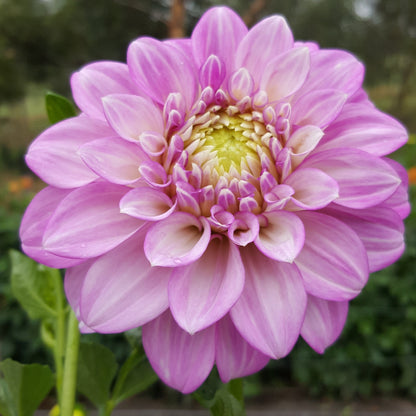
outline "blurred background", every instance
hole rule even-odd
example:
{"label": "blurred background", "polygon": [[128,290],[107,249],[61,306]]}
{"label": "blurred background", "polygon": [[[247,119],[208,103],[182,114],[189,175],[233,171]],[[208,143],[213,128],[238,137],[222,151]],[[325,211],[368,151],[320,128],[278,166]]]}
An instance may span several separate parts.
{"label": "blurred background", "polygon": [[[416,162],[416,0],[233,0],[219,2],[207,0],[0,0],[0,359],[11,358],[26,363],[32,362],[49,363],[50,359],[38,336],[38,324],[29,320],[12,296],[9,283],[10,264],[7,253],[10,248],[19,248],[18,229],[22,213],[32,197],[43,185],[26,168],[23,158],[25,150],[33,138],[48,125],[44,102],[45,91],[53,91],[70,97],[69,77],[72,72],[90,61],[103,59],[125,61],[125,52],[130,41],[142,35],[160,38],[188,36],[199,17],[210,6],[221,3],[234,8],[250,27],[266,15],[278,13],[286,16],[297,40],[316,40],[322,47],[348,49],[364,62],[367,68],[365,86],[371,98],[381,110],[391,113],[406,125],[410,135],[409,144],[392,156],[408,168],[411,198],[416,199]],[[315,353],[301,339],[288,358],[273,362],[262,372],[247,379],[247,395],[258,397],[277,388],[291,388],[313,397],[347,399],[386,396],[416,400],[416,215],[413,211],[407,221],[407,250],[399,262],[383,271],[373,274],[362,294],[352,302],[347,324],[339,341],[322,356]],[[120,359],[125,357],[127,345],[121,335],[109,335],[101,339],[114,350]],[[157,385],[148,393],[154,396],[170,394],[163,386]]]}

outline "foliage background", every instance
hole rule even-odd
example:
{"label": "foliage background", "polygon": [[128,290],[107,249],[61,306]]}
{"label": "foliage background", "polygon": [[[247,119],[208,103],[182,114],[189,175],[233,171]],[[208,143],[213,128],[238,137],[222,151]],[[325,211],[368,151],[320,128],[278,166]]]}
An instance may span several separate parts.
{"label": "foliage background", "polygon": [[[35,193],[43,186],[26,168],[23,159],[24,152],[31,140],[48,125],[43,99],[45,91],[52,90],[70,97],[68,78],[72,72],[88,62],[101,59],[125,60],[125,52],[130,41],[142,35],[164,38],[182,33],[188,35],[202,12],[218,1],[119,0],[0,0],[0,295],[0,360],[9,357],[22,362],[51,362],[38,336],[38,324],[29,320],[12,297],[9,282],[10,266],[7,251],[11,248],[19,248],[18,229],[23,210]],[[260,394],[265,387],[302,386],[312,395],[348,398],[378,395],[400,395],[416,399],[416,215],[414,210],[406,222],[407,250],[401,260],[383,271],[374,274],[361,295],[351,303],[347,325],[339,341],[322,356],[315,353],[301,340],[288,358],[270,364],[263,372],[247,379],[248,392],[253,395]],[[416,1],[409,0],[230,0],[221,2],[237,10],[250,26],[266,15],[276,13],[285,14],[297,39],[316,40],[323,47],[348,49],[365,62],[367,69],[366,84],[368,92],[379,108],[392,114],[408,126],[410,142],[393,156],[409,169],[416,164]],[[95,337],[111,347],[119,359],[125,357],[128,347],[120,335]],[[413,183],[410,190],[412,202],[416,201],[416,189]],[[152,394],[159,394],[163,387],[159,386],[152,390]]]}

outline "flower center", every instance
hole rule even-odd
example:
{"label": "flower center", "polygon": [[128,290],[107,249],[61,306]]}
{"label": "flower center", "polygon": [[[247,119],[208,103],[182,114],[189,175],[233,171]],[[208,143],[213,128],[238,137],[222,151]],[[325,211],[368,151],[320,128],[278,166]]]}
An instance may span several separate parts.
{"label": "flower center", "polygon": [[[240,174],[247,165],[247,157],[258,163],[259,163],[258,155],[256,150],[257,144],[250,136],[250,129],[246,129],[253,126],[242,126],[242,120],[237,117],[229,117],[223,114],[218,121],[207,127],[199,128],[195,128],[193,137],[199,136],[200,140],[200,144],[189,160],[194,161],[199,158],[198,163],[203,162],[214,159],[216,163],[215,169],[221,176],[235,169]],[[209,155],[209,159],[205,158]]]}

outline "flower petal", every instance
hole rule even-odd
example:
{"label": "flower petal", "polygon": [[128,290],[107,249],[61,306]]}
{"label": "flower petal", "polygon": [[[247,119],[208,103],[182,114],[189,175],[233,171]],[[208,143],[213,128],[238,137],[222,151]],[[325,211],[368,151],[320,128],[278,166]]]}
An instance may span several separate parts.
{"label": "flower petal", "polygon": [[404,241],[404,228],[403,221],[396,212],[389,208],[378,206],[370,209],[356,210],[333,204],[325,209],[323,212],[340,220],[351,228],[356,233],[363,243],[368,255],[370,273],[384,268],[395,262],[403,253],[405,248]]}
{"label": "flower petal", "polygon": [[149,100],[145,98],[131,95],[114,94],[103,98],[103,104],[106,118],[115,131],[123,138],[130,141],[138,141],[141,134],[147,131],[151,131],[161,134],[163,133],[163,121],[161,111]]}
{"label": "flower petal", "polygon": [[185,212],[175,212],[167,218],[155,224],[148,232],[145,242],[144,247],[146,255],[150,262],[154,266],[176,267],[189,264],[200,258],[205,251],[210,240],[210,225],[204,216],[199,219],[192,215]]}
{"label": "flower petal", "polygon": [[303,222],[305,229],[305,244],[295,263],[301,271],[307,293],[324,299],[338,301],[349,300],[358,295],[367,282],[368,276],[368,261],[365,249],[357,234],[349,227],[342,222],[330,216],[315,212],[303,211],[297,213]]}
{"label": "flower petal", "polygon": [[306,82],[298,92],[298,97],[309,91],[325,89],[337,89],[351,96],[362,84],[364,76],[364,66],[356,57],[346,51],[325,49],[317,49],[311,53],[310,71]]}
{"label": "flower petal", "polygon": [[240,249],[246,272],[246,282],[242,295],[231,310],[231,317],[240,334],[254,347],[266,355],[277,359],[285,356],[291,351],[298,337],[303,322],[307,299],[300,273],[295,265],[274,261],[262,255],[254,246]]}
{"label": "flower petal", "polygon": [[138,144],[128,142],[117,137],[98,139],[81,146],[78,152],[85,164],[95,173],[113,183],[120,184],[129,184],[135,182],[140,178],[139,167],[144,161],[148,161],[149,157],[144,152]]}
{"label": "flower petal", "polygon": [[333,343],[339,336],[345,324],[348,312],[348,302],[335,302],[322,299],[309,295],[305,318],[301,331],[301,335],[308,344],[318,353],[323,354],[325,349]]}
{"label": "flower petal", "polygon": [[384,156],[396,150],[407,142],[408,136],[406,130],[397,120],[382,112],[365,104],[354,104],[347,104],[334,122],[326,129],[324,137],[320,143],[320,150],[334,149],[341,147],[352,147],[363,150],[377,156]]}
{"label": "flower petal", "polygon": [[164,312],[168,307],[168,282],[172,269],[151,266],[144,254],[143,247],[145,232],[141,229],[140,231],[111,251],[100,257],[95,261],[82,277],[83,281],[80,296],[80,318],[92,330],[104,333],[111,333],[122,332],[146,324]]}
{"label": "flower petal", "polygon": [[73,266],[83,261],[82,259],[64,258],[45,251],[42,244],[42,238],[48,223],[55,210],[60,203],[71,191],[51,187],[47,187],[42,190],[34,197],[24,213],[21,223],[19,233],[22,244],[22,249],[28,256],[41,263],[53,268],[64,268]]}
{"label": "flower petal", "polygon": [[198,89],[197,84],[197,74],[193,71],[193,66],[188,57],[184,54],[176,47],[151,38],[140,38],[130,44],[127,54],[127,62],[132,76],[135,81],[147,94],[150,97],[160,104],[164,104],[169,94],[173,92],[179,92],[184,96],[188,109],[193,103]]}
{"label": "flower petal", "polygon": [[45,231],[43,242],[45,250],[57,255],[73,258],[89,258],[98,256],[114,248],[142,227],[143,222],[139,220],[120,213],[119,208],[119,201],[130,188],[100,182],[87,185],[72,192],[63,199],[54,212]]}
{"label": "flower petal", "polygon": [[97,179],[97,175],[86,166],[77,152],[80,146],[93,140],[110,136],[114,136],[114,132],[103,122],[99,120],[95,120],[82,116],[67,119],[52,126],[42,133],[31,145],[25,158],[27,164],[42,180],[51,185],[62,188],[73,188],[81,186],[91,182]]}
{"label": "flower petal", "polygon": [[299,128],[291,135],[285,147],[290,150],[290,155],[292,168],[298,166],[318,145],[324,133],[320,128],[312,125],[307,125]]}
{"label": "flower petal", "polygon": [[324,129],[336,118],[341,111],[346,101],[348,96],[341,91],[330,89],[324,89],[320,90],[313,90],[301,96],[292,104],[291,121],[294,124],[302,126],[305,125],[314,125]]}
{"label": "flower petal", "polygon": [[193,52],[198,68],[202,66],[210,55],[217,55],[225,64],[227,73],[229,76],[233,68],[233,57],[239,44],[247,32],[247,28],[239,16],[232,10],[227,7],[215,7],[208,10],[201,18],[195,27],[191,36],[193,48]]}
{"label": "flower petal", "polygon": [[277,56],[285,52],[293,47],[293,35],[284,17],[275,15],[267,18],[261,21],[251,28],[238,46],[236,53],[234,68],[237,69],[242,67],[246,68],[250,72],[254,79],[256,86],[260,83],[262,73],[268,62]]}
{"label": "flower petal", "polygon": [[120,212],[141,219],[151,221],[158,221],[168,217],[176,209],[176,203],[172,202],[171,198],[160,190],[146,187],[137,187],[128,192],[120,201]]}
{"label": "flower petal", "polygon": [[276,101],[286,97],[296,92],[304,83],[309,71],[310,63],[309,51],[307,47],[291,49],[279,55],[269,62],[265,68],[260,83],[260,88],[266,91],[270,101]]}
{"label": "flower petal", "polygon": [[216,328],[216,342],[215,361],[221,379],[223,383],[227,383],[232,379],[243,377],[254,373],[260,370],[266,366],[270,359],[269,357],[263,354],[245,341],[235,327],[228,314],[222,320],[217,323]]}
{"label": "flower petal", "polygon": [[404,167],[394,160],[387,158],[383,158],[383,161],[387,163],[389,166],[395,170],[401,181],[399,186],[391,196],[382,203],[383,206],[390,208],[397,212],[401,219],[405,219],[410,214],[411,208],[409,201],[408,188],[408,184],[409,180],[407,171]]}
{"label": "flower petal", "polygon": [[286,209],[291,210],[316,210],[324,207],[339,197],[339,189],[337,181],[325,173],[318,169],[310,168],[304,168],[302,169],[297,169],[287,177],[284,183],[292,188],[295,192],[291,197],[291,201],[286,205]]}
{"label": "flower petal", "polygon": [[143,344],[146,354],[153,368],[160,378],[169,386],[187,394],[197,389],[205,380],[208,376],[214,364],[215,352],[215,327],[212,326],[193,335],[189,334],[178,326],[168,311],[151,322],[143,326],[142,330]]}
{"label": "flower petal", "polygon": [[95,259],[89,259],[79,265],[74,266],[67,269],[65,273],[64,284],[64,288],[66,297],[78,320],[80,329],[82,328],[81,332],[89,333],[94,332],[83,323],[80,315],[80,311],[81,291],[85,276]]}
{"label": "flower petal", "polygon": [[237,300],[242,292],[244,284],[244,270],[238,248],[226,238],[213,237],[207,249],[200,259],[187,266],[175,268],[169,283],[169,298],[171,311],[178,325],[191,334],[199,331],[211,325],[223,317]]}
{"label": "flower petal", "polygon": [[304,160],[302,164],[302,168],[315,168],[323,171],[337,181],[339,188],[339,197],[335,203],[348,207],[361,209],[377,205],[392,195],[401,182],[396,173],[389,165],[379,158],[357,149],[347,148],[339,148],[324,151],[313,154]]}
{"label": "flower petal", "polygon": [[128,94],[140,94],[140,91],[131,79],[127,65],[119,62],[103,61],[87,65],[79,71],[74,73],[71,78],[71,86],[74,99],[78,107],[90,117],[105,120],[101,98],[113,93]]}
{"label": "flower petal", "polygon": [[296,257],[302,249],[304,241],[304,231],[302,221],[293,213],[279,210],[265,213],[264,215],[267,219],[267,225],[261,228],[258,236],[254,242],[258,249],[266,256],[275,260],[291,263]]}

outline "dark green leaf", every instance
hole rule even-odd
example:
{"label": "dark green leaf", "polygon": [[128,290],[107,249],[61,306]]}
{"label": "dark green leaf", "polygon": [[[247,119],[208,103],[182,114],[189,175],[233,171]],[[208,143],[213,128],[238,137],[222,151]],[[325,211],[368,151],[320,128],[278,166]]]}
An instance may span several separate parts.
{"label": "dark green leaf", "polygon": [[56,299],[54,279],[61,278],[59,271],[55,269],[51,269],[39,264],[17,251],[11,249],[10,256],[12,264],[11,285],[13,294],[32,319],[42,319],[55,317]]}
{"label": "dark green leaf", "polygon": [[76,111],[74,106],[69,100],[62,96],[52,92],[48,92],[45,97],[46,107],[48,117],[50,122],[54,124],[65,119],[76,116]]}
{"label": "dark green leaf", "polygon": [[115,404],[117,404],[134,395],[143,391],[156,381],[158,378],[151,367],[143,351],[140,351],[136,349],[123,365],[118,375],[114,389],[112,399]]}
{"label": "dark green leaf", "polygon": [[215,396],[212,404],[210,407],[210,411],[213,416],[245,416],[245,411],[243,406],[239,400],[225,388],[223,388],[217,392]]}
{"label": "dark green leaf", "polygon": [[54,378],[52,372],[48,366],[37,364],[21,364],[10,359],[8,359],[0,363],[0,370],[3,376],[2,384],[0,386],[0,409],[4,415],[17,416],[31,416],[49,392],[54,384]]}
{"label": "dark green leaf", "polygon": [[115,357],[111,350],[100,344],[92,343],[81,343],[80,346],[78,366],[78,391],[87,397],[92,403],[98,407],[105,405],[109,399],[111,383],[117,371],[117,365]]}

